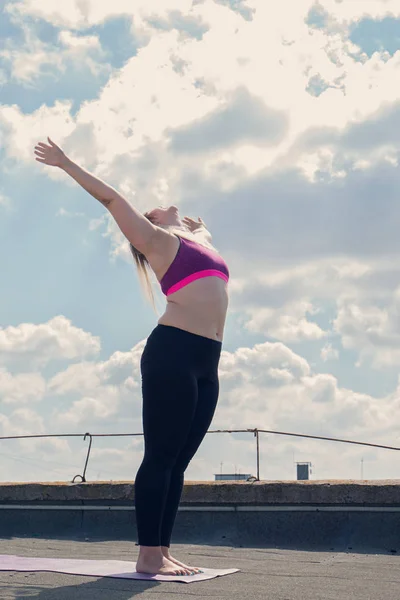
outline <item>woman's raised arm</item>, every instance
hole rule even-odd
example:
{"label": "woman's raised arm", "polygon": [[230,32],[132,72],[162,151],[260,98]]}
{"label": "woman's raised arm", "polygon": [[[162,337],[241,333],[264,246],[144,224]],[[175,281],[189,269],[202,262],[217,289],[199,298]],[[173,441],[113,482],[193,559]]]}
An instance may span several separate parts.
{"label": "woman's raised arm", "polygon": [[106,206],[109,204],[112,194],[115,190],[110,186],[98,178],[94,176],[75,163],[64,153],[62,149],[58,146],[48,137],[49,144],[38,143],[35,148],[36,160],[48,165],[58,167],[63,170],[79,183],[83,188],[99,201]]}
{"label": "woman's raised arm", "polygon": [[104,205],[113,216],[122,232],[131,244],[141,252],[146,255],[152,252],[158,231],[158,227],[153,224],[141,213],[137,210],[122,196],[116,190],[75,163],[67,157],[61,148],[48,138],[50,145],[39,143],[35,148],[36,160],[45,164],[58,167],[65,171],[69,175],[90,194]]}

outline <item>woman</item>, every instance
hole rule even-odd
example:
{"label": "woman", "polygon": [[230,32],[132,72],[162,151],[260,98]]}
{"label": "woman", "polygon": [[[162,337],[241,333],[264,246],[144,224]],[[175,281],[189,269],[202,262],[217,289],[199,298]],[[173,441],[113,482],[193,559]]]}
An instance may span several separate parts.
{"label": "woman", "polygon": [[215,412],[219,393],[218,366],[222,347],[223,333],[228,305],[227,283],[229,279],[228,267],[211,243],[211,236],[200,218],[198,222],[186,217],[181,221],[177,207],[158,207],[143,215],[129,204],[118,192],[71,161],[57,145],[48,137],[49,144],[40,143],[35,147],[36,161],[61,168],[109,210],[128,241],[143,284],[143,274],[147,279],[147,290],[152,289],[145,269],[150,265],[167,299],[167,307],[148,339],[141,358],[143,407],[144,457],[135,479],[135,502],[139,552],[136,568],[137,572],[167,575],[187,575],[202,572],[196,567],[191,567],[175,559],[170,553],[171,536],[184,484],[184,473],[206,434]]}

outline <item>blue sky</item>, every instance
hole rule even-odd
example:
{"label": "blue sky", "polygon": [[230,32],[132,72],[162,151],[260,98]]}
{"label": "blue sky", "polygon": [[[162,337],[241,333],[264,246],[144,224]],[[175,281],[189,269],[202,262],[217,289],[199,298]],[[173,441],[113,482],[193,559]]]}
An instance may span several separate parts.
{"label": "blue sky", "polygon": [[[181,215],[201,216],[212,230],[214,243],[230,267],[230,303],[220,367],[220,401],[211,429],[255,427],[400,446],[396,415],[400,411],[399,388],[400,337],[399,302],[399,201],[400,92],[395,85],[400,69],[400,10],[396,2],[346,3],[283,0],[274,10],[261,0],[223,1],[169,0],[161,5],[155,0],[137,0],[131,10],[122,2],[73,2],[50,8],[40,0],[6,1],[0,4],[0,264],[4,287],[0,299],[0,435],[72,433],[124,433],[141,432],[140,353],[158,318],[143,297],[126,240],[103,207],[64,173],[34,161],[33,146],[50,135],[71,158],[115,187],[143,212],[161,203],[178,205]],[[397,477],[396,454],[373,449],[275,436],[261,439],[261,477],[265,479],[295,479],[295,461],[312,461],[314,479],[358,478],[363,457],[365,478],[376,479]],[[70,480],[83,467],[87,445],[80,440],[54,439],[4,442],[0,477],[6,481]],[[208,435],[186,473],[186,479],[212,480],[217,472],[255,472],[254,440],[251,435]],[[87,479],[133,479],[142,457],[142,438],[95,439]],[[154,283],[160,315],[166,300]]]}

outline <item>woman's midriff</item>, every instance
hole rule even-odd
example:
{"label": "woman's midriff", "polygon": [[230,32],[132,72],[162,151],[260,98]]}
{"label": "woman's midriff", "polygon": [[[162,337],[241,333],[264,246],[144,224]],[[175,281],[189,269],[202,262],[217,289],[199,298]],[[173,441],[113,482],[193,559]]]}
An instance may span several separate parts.
{"label": "woman's midriff", "polygon": [[228,305],[227,285],[225,281],[216,277],[208,277],[195,281],[167,297],[167,306],[165,311],[158,321],[159,324],[174,326],[192,333],[222,342]]}

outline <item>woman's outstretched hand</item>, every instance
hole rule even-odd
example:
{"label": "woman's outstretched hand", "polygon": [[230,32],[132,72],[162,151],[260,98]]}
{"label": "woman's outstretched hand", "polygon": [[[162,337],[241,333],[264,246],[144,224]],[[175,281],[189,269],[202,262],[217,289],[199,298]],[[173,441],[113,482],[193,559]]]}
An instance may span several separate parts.
{"label": "woman's outstretched hand", "polygon": [[48,165],[62,168],[68,159],[62,149],[58,146],[48,137],[50,145],[39,142],[35,148],[35,154],[40,158],[36,158],[37,161]]}
{"label": "woman's outstretched hand", "polygon": [[185,216],[182,220],[183,223],[188,227],[191,232],[194,232],[204,227],[205,229],[205,225],[204,223],[200,217],[198,217],[199,221],[198,222],[193,219],[189,217]]}

